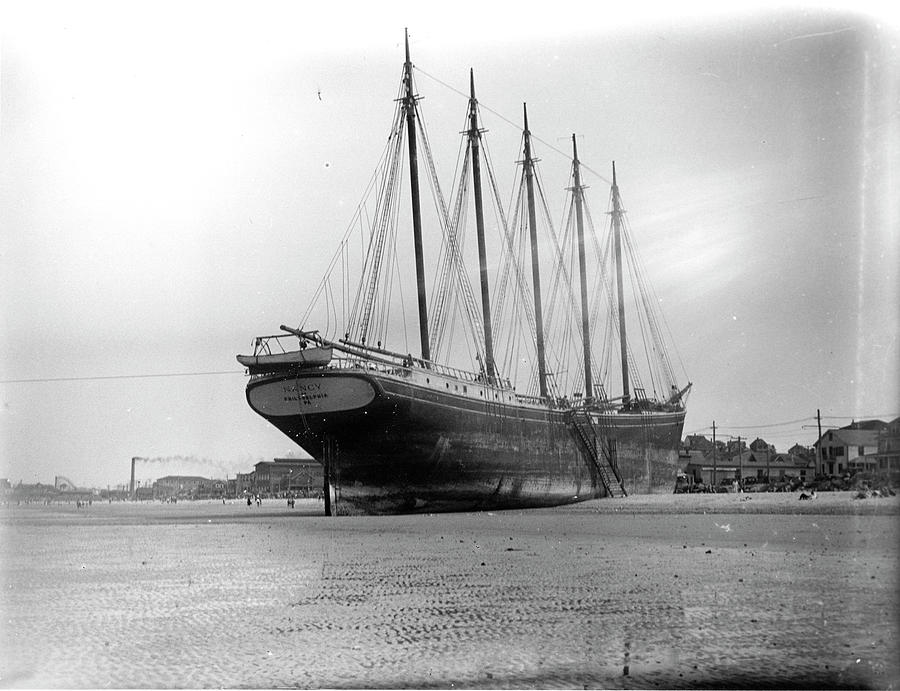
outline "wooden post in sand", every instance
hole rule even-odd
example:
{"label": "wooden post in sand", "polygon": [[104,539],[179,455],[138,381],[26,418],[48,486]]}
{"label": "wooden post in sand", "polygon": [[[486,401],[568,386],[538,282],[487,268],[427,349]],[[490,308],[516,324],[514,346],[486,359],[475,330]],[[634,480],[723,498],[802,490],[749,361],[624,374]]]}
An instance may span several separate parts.
{"label": "wooden post in sand", "polygon": [[323,489],[325,512],[325,516],[332,516],[331,497],[331,484],[330,479],[334,450],[334,439],[327,434],[324,438],[323,471]]}

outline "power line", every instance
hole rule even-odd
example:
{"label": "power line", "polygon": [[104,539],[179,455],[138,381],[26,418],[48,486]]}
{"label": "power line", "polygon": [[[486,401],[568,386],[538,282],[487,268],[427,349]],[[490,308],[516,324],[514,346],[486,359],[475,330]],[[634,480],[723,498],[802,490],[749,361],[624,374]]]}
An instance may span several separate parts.
{"label": "power line", "polygon": [[718,427],[722,429],[743,430],[765,429],[793,425],[816,419],[815,416],[811,416],[800,419],[782,422],[754,425],[735,426],[723,425],[718,425]]}
{"label": "power line", "polygon": [[[741,430],[765,430],[780,427],[785,427],[811,421],[816,420],[816,416],[811,416],[804,418],[781,422],[756,425],[736,425],[732,426],[716,424],[717,429],[725,430],[729,429],[734,431]],[[888,414],[873,415],[833,416],[822,416],[821,420],[855,420],[857,421],[879,419],[880,420],[889,419],[893,419],[897,417],[897,413],[890,413]],[[712,426],[705,426],[688,433],[691,434],[697,434],[712,429]]]}
{"label": "power line", "polygon": [[245,370],[231,370],[227,371],[197,372],[168,373],[146,374],[114,375],[88,376],[80,377],[57,377],[21,379],[1,380],[0,384],[58,382],[112,380],[127,379],[160,378],[198,376],[211,376],[237,374],[243,374]]}
{"label": "power line", "polygon": [[[794,425],[816,419],[815,417],[807,417],[805,418],[783,422],[755,425],[735,426],[723,425],[717,424],[717,429],[746,430],[757,430]],[[712,426],[705,426],[707,427],[698,428],[697,432],[708,430],[712,430]]]}

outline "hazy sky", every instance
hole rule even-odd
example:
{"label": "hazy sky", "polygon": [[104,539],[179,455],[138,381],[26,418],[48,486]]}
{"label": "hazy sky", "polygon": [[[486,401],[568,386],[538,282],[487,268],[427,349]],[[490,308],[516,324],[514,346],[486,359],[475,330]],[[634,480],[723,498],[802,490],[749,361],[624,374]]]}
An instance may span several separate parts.
{"label": "hazy sky", "polygon": [[[900,251],[900,23],[879,4],[778,6],[717,12],[701,5],[682,6],[679,17],[639,3],[612,17],[600,3],[524,3],[514,14],[483,3],[425,11],[420,3],[342,3],[309,11],[309,3],[6,3],[0,6],[0,380],[0,476],[32,483],[64,475],[80,486],[127,482],[131,457],[193,457],[209,463],[172,462],[139,471],[139,478],[172,473],[232,474],[297,448],[250,410],[244,397],[245,378],[233,355],[248,351],[252,338],[299,319],[355,209],[385,143],[401,69],[403,28],[409,26],[413,60],[445,193],[449,190],[466,103],[453,89],[466,90],[474,66],[482,105],[517,123],[525,100],[546,185],[565,186],[569,161],[554,152],[576,131],[597,218],[606,208],[609,161],[615,158],[630,220],[693,388],[684,433],[705,432],[715,419],[721,435],[761,436],[782,449],[817,438],[812,419],[819,407],[828,427],[862,417],[899,415]],[[508,193],[519,157],[517,129],[485,112],[493,161]]]}

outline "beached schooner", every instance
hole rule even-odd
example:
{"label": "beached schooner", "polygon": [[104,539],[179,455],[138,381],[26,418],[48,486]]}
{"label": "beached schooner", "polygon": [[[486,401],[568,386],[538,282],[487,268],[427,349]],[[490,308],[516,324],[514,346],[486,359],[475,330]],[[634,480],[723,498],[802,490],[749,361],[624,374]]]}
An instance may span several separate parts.
{"label": "beached schooner", "polygon": [[[246,395],[250,407],[325,466],[326,510],[384,512],[464,510],[547,506],[633,492],[672,490],[689,386],[677,385],[664,343],[661,322],[639,263],[631,272],[639,284],[633,295],[648,324],[640,330],[658,365],[642,385],[626,334],[625,256],[634,256],[613,164],[607,242],[599,243],[586,204],[574,134],[566,229],[561,235],[553,229],[538,174],[525,107],[518,191],[509,210],[504,210],[484,142],[472,72],[460,169],[452,205],[446,203],[440,191],[414,85],[408,38],[400,91],[370,216],[366,214],[366,248],[358,270],[349,269],[344,242],[329,271],[360,278],[341,327],[329,325],[334,334],[308,326],[315,299],[297,328],[282,325],[280,334],[255,338],[253,354],[237,356],[249,373]],[[388,257],[397,244],[396,224],[404,159],[408,164],[419,342],[417,355],[408,352],[388,311],[395,296],[390,287],[402,270]],[[429,302],[419,181],[420,139],[436,203],[441,249]],[[479,292],[472,289],[466,268],[464,227],[470,195],[475,212]],[[493,264],[488,261],[483,176],[493,208],[502,258]],[[540,250],[551,246],[553,265],[547,302],[542,295]],[[618,345],[621,395],[608,396],[611,355]],[[315,297],[333,302],[331,284],[326,276]],[[471,368],[447,365],[461,350],[469,355]],[[538,241],[539,217],[551,229],[549,245]],[[611,315],[601,338],[596,338],[604,307]],[[466,338],[461,339],[452,324],[461,324]]]}

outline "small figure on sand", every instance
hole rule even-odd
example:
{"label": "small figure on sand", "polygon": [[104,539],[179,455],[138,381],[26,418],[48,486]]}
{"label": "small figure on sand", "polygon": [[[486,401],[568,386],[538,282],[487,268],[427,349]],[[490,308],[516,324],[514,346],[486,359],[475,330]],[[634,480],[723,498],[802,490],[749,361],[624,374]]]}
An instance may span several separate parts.
{"label": "small figure on sand", "polygon": [[800,500],[811,500],[816,498],[816,490],[812,489],[810,493],[810,494],[803,492],[799,497]]}
{"label": "small figure on sand", "polygon": [[252,499],[250,495],[248,495],[246,501],[248,507],[252,506]]}

